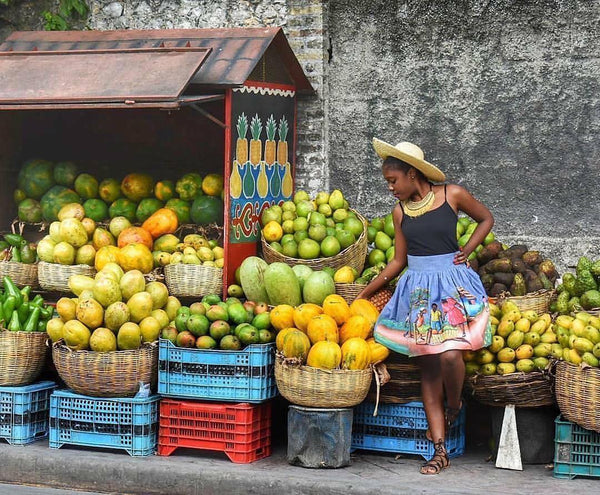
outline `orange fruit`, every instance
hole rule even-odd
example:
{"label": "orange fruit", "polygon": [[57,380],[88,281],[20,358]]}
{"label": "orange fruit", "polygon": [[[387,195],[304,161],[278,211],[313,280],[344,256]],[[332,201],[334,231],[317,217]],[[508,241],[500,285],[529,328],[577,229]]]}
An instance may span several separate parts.
{"label": "orange fruit", "polygon": [[278,242],[282,238],[283,234],[283,230],[281,225],[277,222],[273,220],[267,223],[263,229],[263,234],[267,242]]}

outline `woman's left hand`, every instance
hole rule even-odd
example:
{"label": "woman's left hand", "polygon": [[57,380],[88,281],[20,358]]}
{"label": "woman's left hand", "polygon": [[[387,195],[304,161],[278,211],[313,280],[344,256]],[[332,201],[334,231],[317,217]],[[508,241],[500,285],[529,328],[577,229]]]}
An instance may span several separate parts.
{"label": "woman's left hand", "polygon": [[467,257],[468,259],[468,255],[464,253],[463,248],[459,248],[459,252],[456,253],[454,259],[454,264],[456,265],[463,264],[468,262]]}

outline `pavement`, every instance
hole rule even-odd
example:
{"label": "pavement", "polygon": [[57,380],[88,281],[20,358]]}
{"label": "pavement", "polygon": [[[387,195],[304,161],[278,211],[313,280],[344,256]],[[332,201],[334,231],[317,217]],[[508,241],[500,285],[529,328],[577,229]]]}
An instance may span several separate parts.
{"label": "pavement", "polygon": [[68,446],[49,450],[47,440],[41,440],[26,446],[16,446],[0,443],[0,482],[13,483],[107,493],[132,494],[224,495],[235,494],[285,495],[374,494],[379,495],[409,493],[431,494],[532,493],[595,493],[598,489],[598,479],[559,480],[552,477],[552,470],[542,465],[527,465],[522,472],[496,469],[493,463],[486,461],[486,450],[467,450],[466,454],[451,461],[451,467],[438,476],[425,476],[418,473],[422,458],[409,456],[397,459],[393,454],[354,452],[350,466],[339,469],[309,469],[289,465],[286,460],[286,446],[282,438],[274,438],[274,451],[270,457],[250,464],[234,464],[222,453],[178,448],[171,456],[130,457],[125,451],[89,449]]}

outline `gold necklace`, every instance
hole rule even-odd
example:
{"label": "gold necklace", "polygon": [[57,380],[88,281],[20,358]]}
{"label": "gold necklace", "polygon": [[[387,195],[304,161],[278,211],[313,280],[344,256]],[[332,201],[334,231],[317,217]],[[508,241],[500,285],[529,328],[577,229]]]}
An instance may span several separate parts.
{"label": "gold necklace", "polygon": [[405,214],[410,217],[417,217],[422,215],[428,212],[431,208],[435,200],[435,196],[432,189],[420,200],[418,201],[406,200],[401,202]]}

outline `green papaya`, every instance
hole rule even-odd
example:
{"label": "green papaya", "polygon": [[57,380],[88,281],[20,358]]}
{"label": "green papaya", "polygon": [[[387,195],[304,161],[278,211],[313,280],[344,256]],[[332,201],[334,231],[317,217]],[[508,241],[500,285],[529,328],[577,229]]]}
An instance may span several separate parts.
{"label": "green papaya", "polygon": [[132,223],[136,221],[136,210],[137,206],[136,203],[129,199],[125,198],[119,198],[112,203],[109,208],[109,214],[110,218],[114,218],[120,216],[124,216]]}
{"label": "green papaya", "polygon": [[276,262],[269,265],[264,273],[264,281],[266,290],[270,304],[274,305],[287,304],[293,307],[299,306],[302,302],[302,298],[300,288],[300,284],[296,275],[290,266],[284,263]]}
{"label": "green papaya", "polygon": [[248,300],[256,302],[269,302],[269,298],[266,290],[264,276],[265,272],[269,265],[263,260],[255,256],[250,256],[243,261],[240,267],[240,279],[243,290]]}

